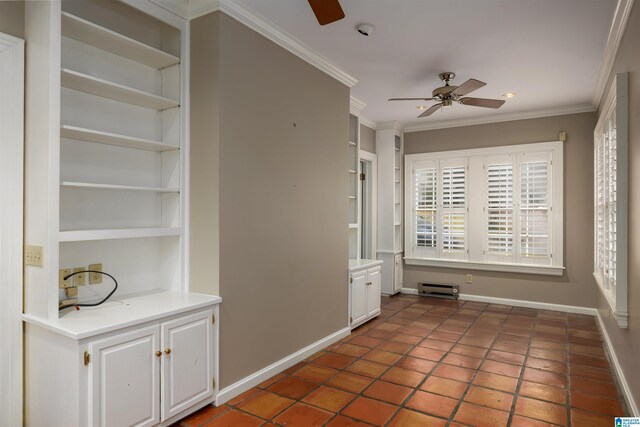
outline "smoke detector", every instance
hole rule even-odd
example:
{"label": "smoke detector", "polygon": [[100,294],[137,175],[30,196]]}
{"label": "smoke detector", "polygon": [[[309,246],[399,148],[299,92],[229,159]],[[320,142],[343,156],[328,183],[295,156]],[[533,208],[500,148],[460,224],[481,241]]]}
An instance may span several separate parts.
{"label": "smoke detector", "polygon": [[366,23],[364,24],[360,24],[356,26],[356,30],[361,34],[365,36],[369,36],[373,33],[374,27],[372,24],[368,24]]}

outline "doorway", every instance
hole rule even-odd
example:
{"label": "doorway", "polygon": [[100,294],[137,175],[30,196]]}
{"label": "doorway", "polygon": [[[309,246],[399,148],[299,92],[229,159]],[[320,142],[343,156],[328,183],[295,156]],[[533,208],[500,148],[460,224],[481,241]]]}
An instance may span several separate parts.
{"label": "doorway", "polygon": [[360,247],[360,258],[365,259],[376,259],[377,235],[377,155],[366,151],[360,151],[360,166],[361,174],[359,182],[359,199],[361,204],[360,209],[361,213],[360,218],[361,242]]}

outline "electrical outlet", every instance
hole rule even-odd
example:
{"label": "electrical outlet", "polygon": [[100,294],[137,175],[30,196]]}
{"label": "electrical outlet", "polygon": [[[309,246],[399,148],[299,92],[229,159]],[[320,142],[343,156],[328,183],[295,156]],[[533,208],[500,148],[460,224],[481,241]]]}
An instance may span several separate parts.
{"label": "electrical outlet", "polygon": [[[104,275],[97,273],[89,273],[89,285],[101,284],[102,282],[102,276]],[[88,269],[90,270],[99,271],[103,271],[102,268],[102,264],[91,264]]]}
{"label": "electrical outlet", "polygon": [[43,266],[43,260],[42,256],[43,248],[42,246],[26,245],[24,254],[25,258],[25,265],[41,267]]}
{"label": "electrical outlet", "polygon": [[[73,282],[74,282],[73,286],[77,287],[80,286],[84,286],[86,283],[86,279],[87,273],[78,273],[80,274],[75,274],[73,277]],[[79,268],[74,268],[73,272],[75,273],[82,272],[86,270],[84,267],[77,267]]]}
{"label": "electrical outlet", "polygon": [[467,274],[466,277],[466,283],[468,284],[472,284],[473,282],[473,276],[471,274]]}
{"label": "electrical outlet", "polygon": [[59,288],[63,289],[68,288],[73,286],[71,278],[69,278],[65,280],[64,277],[65,277],[72,273],[71,269],[60,269],[59,272]]}

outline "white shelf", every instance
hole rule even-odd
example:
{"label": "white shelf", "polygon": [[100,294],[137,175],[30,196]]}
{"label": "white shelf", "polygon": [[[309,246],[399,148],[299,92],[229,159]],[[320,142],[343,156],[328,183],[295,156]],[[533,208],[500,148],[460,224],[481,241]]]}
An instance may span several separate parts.
{"label": "white shelf", "polygon": [[60,137],[90,142],[129,148],[149,151],[160,152],[180,149],[178,147],[160,142],[107,132],[83,128],[67,125],[62,125],[60,131]]}
{"label": "white shelf", "polygon": [[67,69],[61,69],[61,85],[67,88],[76,90],[130,104],[137,105],[141,107],[159,110],[163,110],[177,107],[181,104],[177,101],[135,89],[75,71]]}
{"label": "white shelf", "polygon": [[350,223],[349,225],[349,229],[356,229],[360,226],[356,223]]}
{"label": "white shelf", "polygon": [[358,173],[356,172],[358,171],[350,169],[349,172],[349,173],[354,174]]}
{"label": "white shelf", "polygon": [[354,196],[349,196],[349,199],[355,199],[358,197]]}
{"label": "white shelf", "polygon": [[400,149],[396,147],[395,150],[395,151],[399,152],[400,150]]}
{"label": "white shelf", "polygon": [[60,242],[97,241],[95,240],[125,239],[134,238],[180,236],[181,228],[167,227],[148,227],[146,228],[109,229],[72,230],[66,231],[60,231],[58,234]]}
{"label": "white shelf", "polygon": [[141,192],[168,193],[179,193],[179,189],[175,188],[152,187],[136,186],[90,183],[80,182],[62,181],[60,187],[66,189],[77,189],[100,190],[130,191]]}
{"label": "white shelf", "polygon": [[349,145],[354,146],[358,145],[357,144],[356,142],[350,141],[349,140]]}
{"label": "white shelf", "polygon": [[62,12],[62,35],[120,56],[143,64],[158,69],[164,68],[179,63],[180,59],[175,56],[103,27],[70,14],[66,12]]}

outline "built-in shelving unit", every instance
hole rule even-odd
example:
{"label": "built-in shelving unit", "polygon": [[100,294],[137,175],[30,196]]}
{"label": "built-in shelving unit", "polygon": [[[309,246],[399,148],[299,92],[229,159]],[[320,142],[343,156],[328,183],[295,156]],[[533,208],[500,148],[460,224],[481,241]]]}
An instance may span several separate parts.
{"label": "built-in shelving unit", "polygon": [[[114,297],[157,291],[186,292],[184,238],[185,112],[181,105],[185,97],[187,66],[182,60],[186,50],[186,20],[151,16],[116,0],[87,0],[80,2],[53,2],[46,7],[49,18],[37,23],[35,17],[29,17],[30,37],[49,41],[48,55],[32,56],[28,63],[33,71],[27,82],[41,91],[37,99],[48,99],[41,108],[29,110],[30,121],[40,127],[29,131],[34,137],[27,141],[27,150],[40,155],[27,158],[26,195],[27,212],[25,224],[27,243],[41,243],[48,262],[43,271],[26,271],[26,311],[31,315],[52,319],[63,318],[67,312],[58,312],[58,303],[69,298],[67,292],[58,285],[58,269],[86,267],[90,264],[102,264],[103,270],[118,278],[119,287]],[[78,287],[77,300],[84,301],[98,299],[110,290],[111,284],[106,280],[100,285]],[[42,292],[42,283],[47,283],[47,292]],[[52,126],[45,132],[42,123]]]}
{"label": "built-in shelving unit", "polygon": [[360,223],[361,207],[359,201],[359,182],[360,170],[359,153],[360,127],[358,115],[350,114],[349,121],[348,163],[348,186],[347,190],[348,196],[349,251],[349,259],[360,259],[360,232],[361,234]]}
{"label": "built-in shelving unit", "polygon": [[[170,425],[217,398],[218,296],[189,293],[186,211],[188,157],[188,22],[149,0],[25,1],[26,76],[25,189],[25,244],[42,247],[42,266],[24,266],[25,395],[28,402],[26,417],[33,425]],[[74,269],[101,269],[116,280],[92,273],[63,280]],[[89,306],[80,304],[101,302],[113,289],[117,279],[117,290],[104,304]],[[65,405],[49,405],[52,395],[65,397]]]}
{"label": "built-in shelving unit", "polygon": [[400,291],[402,284],[402,273],[403,263],[402,258],[403,244],[403,144],[401,130],[393,123],[385,123],[376,131],[376,150],[378,158],[378,258],[384,260],[384,265],[382,269],[382,282],[381,289],[383,294],[394,294]]}

